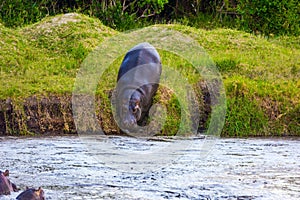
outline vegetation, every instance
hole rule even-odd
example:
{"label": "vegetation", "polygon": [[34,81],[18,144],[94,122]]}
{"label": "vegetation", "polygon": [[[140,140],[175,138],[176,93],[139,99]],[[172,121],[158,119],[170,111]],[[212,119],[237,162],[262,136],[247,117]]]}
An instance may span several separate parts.
{"label": "vegetation", "polygon": [[[299,36],[285,36],[268,38],[230,29],[220,29],[206,30],[180,25],[155,25],[161,27],[161,26],[184,33],[195,39],[207,52],[215,62],[222,75],[226,90],[227,102],[227,112],[225,125],[221,135],[225,136],[264,136],[299,135],[300,85],[300,40]],[[114,30],[103,25],[98,19],[92,18],[79,14],[72,13],[46,18],[37,23],[16,29],[8,28],[0,24],[1,49],[0,54],[0,99],[6,99],[10,98],[15,101],[22,101],[27,97],[34,96],[71,95],[76,75],[83,60],[90,52],[104,40],[119,33]],[[111,90],[114,86],[117,70],[122,58],[118,58],[106,72],[106,82],[99,84],[97,95],[104,100],[99,103],[103,106],[97,111],[101,114],[104,129],[108,131],[115,128],[111,121],[111,111],[108,97]],[[167,135],[175,132],[179,128],[178,123],[180,117],[178,100],[172,91],[161,88],[154,100],[163,102],[167,107],[168,114],[167,121],[162,134]],[[165,52],[160,52],[164,63],[171,63],[176,69],[186,73],[192,84],[197,84],[198,79],[195,79],[188,62]]]}
{"label": "vegetation", "polygon": [[[247,33],[226,29],[217,29],[209,31],[180,26],[172,26],[172,28],[194,37],[208,52],[216,63],[222,74],[226,90],[228,108],[227,113],[227,117],[223,131],[223,135],[231,136],[260,135],[277,135],[293,133],[299,136],[299,117],[294,117],[299,110],[299,78],[300,74],[299,51],[299,46],[295,45],[287,45],[284,39],[268,40],[262,37],[252,35]],[[290,42],[299,44],[299,38],[290,37]],[[288,124],[281,124],[281,122],[289,120]],[[294,118],[290,118],[291,114]]]}
{"label": "vegetation", "polygon": [[172,23],[177,22],[198,28],[205,28],[220,27],[235,28],[256,34],[271,35],[300,35],[300,3],[296,0],[256,0],[252,1],[246,0],[189,0],[185,1],[173,0],[141,0],[137,1],[125,0],[71,0],[67,1],[55,0],[30,0],[26,1],[18,0],[5,0],[0,5],[0,20],[6,27],[19,27],[37,22],[47,16],[52,16],[65,13],[75,12],[98,18],[106,25],[117,30],[122,31],[160,23]]}
{"label": "vegetation", "polygon": [[286,34],[293,35],[293,34],[298,35],[300,34],[300,2],[296,0],[283,0],[285,1],[277,0],[256,0],[252,1],[246,0],[241,0],[237,6],[237,10],[242,17],[237,21],[240,23],[240,27],[245,30],[248,31],[260,32],[267,35],[273,34],[280,35]]}
{"label": "vegetation", "polygon": [[72,93],[74,78],[80,64],[87,54],[97,46],[102,41],[107,37],[115,34],[117,32],[105,26],[98,20],[86,17],[87,16],[76,14],[67,14],[45,19],[38,23],[16,30],[7,28],[2,25],[0,35],[1,39],[0,66],[0,71],[2,86],[0,89],[0,98],[15,97],[21,96],[26,97],[36,94],[61,93]]}

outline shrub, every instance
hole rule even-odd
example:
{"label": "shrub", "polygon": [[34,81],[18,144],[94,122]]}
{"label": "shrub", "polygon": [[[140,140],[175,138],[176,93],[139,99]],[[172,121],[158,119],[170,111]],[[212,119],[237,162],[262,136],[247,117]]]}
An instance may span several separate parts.
{"label": "shrub", "polygon": [[142,25],[136,21],[145,22],[139,19],[148,19],[150,20],[164,9],[164,5],[168,3],[168,0],[142,0],[138,1],[120,0],[107,0],[109,1],[93,0],[82,1],[76,0],[65,1],[57,0],[30,0],[26,1],[18,0],[7,0],[0,4],[0,20],[5,25],[9,27],[16,27],[37,22],[46,16],[51,16],[64,13],[73,12],[78,12],[92,16],[96,16],[107,25],[118,30],[126,30],[137,27],[137,25]]}
{"label": "shrub", "polygon": [[3,24],[10,27],[14,27],[36,22],[46,16],[45,12],[44,14],[43,11],[43,7],[39,5],[35,2],[31,0],[27,1],[17,0],[7,0],[0,4],[0,18]]}
{"label": "shrub", "polygon": [[267,35],[272,35],[270,34],[279,35],[287,34],[290,35],[300,35],[300,2],[297,0],[252,0],[254,1],[246,0],[241,0],[238,5],[237,10],[240,15],[239,22],[241,29],[248,31],[252,31],[256,33],[261,33]]}

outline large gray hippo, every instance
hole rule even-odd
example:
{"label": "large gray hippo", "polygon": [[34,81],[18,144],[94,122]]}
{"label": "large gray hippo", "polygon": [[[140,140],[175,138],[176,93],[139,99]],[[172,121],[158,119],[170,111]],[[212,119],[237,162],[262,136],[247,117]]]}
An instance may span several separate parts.
{"label": "large gray hippo", "polygon": [[45,200],[44,191],[43,192],[42,188],[34,189],[35,188],[30,188],[28,189],[27,189],[18,195],[16,199],[19,200]]}
{"label": "large gray hippo", "polygon": [[17,188],[15,184],[11,183],[9,179],[8,178],[9,174],[9,170],[5,170],[5,172],[0,171],[0,195],[10,195],[11,193],[11,192],[15,191],[16,193],[17,189]]}
{"label": "large gray hippo", "polygon": [[124,58],[119,70],[117,80],[117,101],[116,108],[118,120],[120,126],[123,131],[128,132],[138,125],[136,124],[142,120],[149,110],[152,103],[152,99],[158,88],[159,84],[160,77],[162,70],[161,62],[159,54],[153,46],[145,42],[137,45],[128,51]]}

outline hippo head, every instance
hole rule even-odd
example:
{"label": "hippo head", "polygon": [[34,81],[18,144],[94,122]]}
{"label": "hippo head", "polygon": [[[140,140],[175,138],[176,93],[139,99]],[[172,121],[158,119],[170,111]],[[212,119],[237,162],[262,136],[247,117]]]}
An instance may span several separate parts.
{"label": "hippo head", "polygon": [[25,191],[18,195],[16,199],[19,200],[45,200],[44,192],[42,188],[40,186],[38,189],[32,188],[27,188]]}
{"label": "hippo head", "polygon": [[129,111],[134,117],[136,121],[135,122],[135,123],[140,120],[142,112],[141,107],[141,100],[140,96],[138,92],[134,92],[130,99],[129,104]]}
{"label": "hippo head", "polygon": [[8,177],[9,175],[9,170],[5,170],[5,172],[1,172],[0,170],[0,195],[8,195],[13,191],[17,191],[17,188],[15,184],[11,183]]}
{"label": "hippo head", "polygon": [[129,130],[134,128],[137,126],[137,122],[141,119],[142,112],[141,105],[141,96],[139,92],[138,91],[134,91],[130,97],[130,98],[125,99],[127,98],[121,100],[119,107],[121,108],[119,112],[119,116],[121,121],[121,125],[124,129]]}

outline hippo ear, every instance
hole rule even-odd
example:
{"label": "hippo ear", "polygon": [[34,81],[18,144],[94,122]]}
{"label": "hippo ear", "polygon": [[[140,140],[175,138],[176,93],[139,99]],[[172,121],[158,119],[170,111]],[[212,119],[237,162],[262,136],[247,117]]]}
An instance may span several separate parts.
{"label": "hippo ear", "polygon": [[40,186],[37,191],[38,195],[39,196],[41,200],[45,200],[44,192],[42,188]]}
{"label": "hippo ear", "polygon": [[36,191],[35,189],[35,192],[39,197],[42,191],[42,188],[40,186]]}
{"label": "hippo ear", "polygon": [[6,169],[4,173],[2,174],[5,176],[9,176],[9,170]]}

